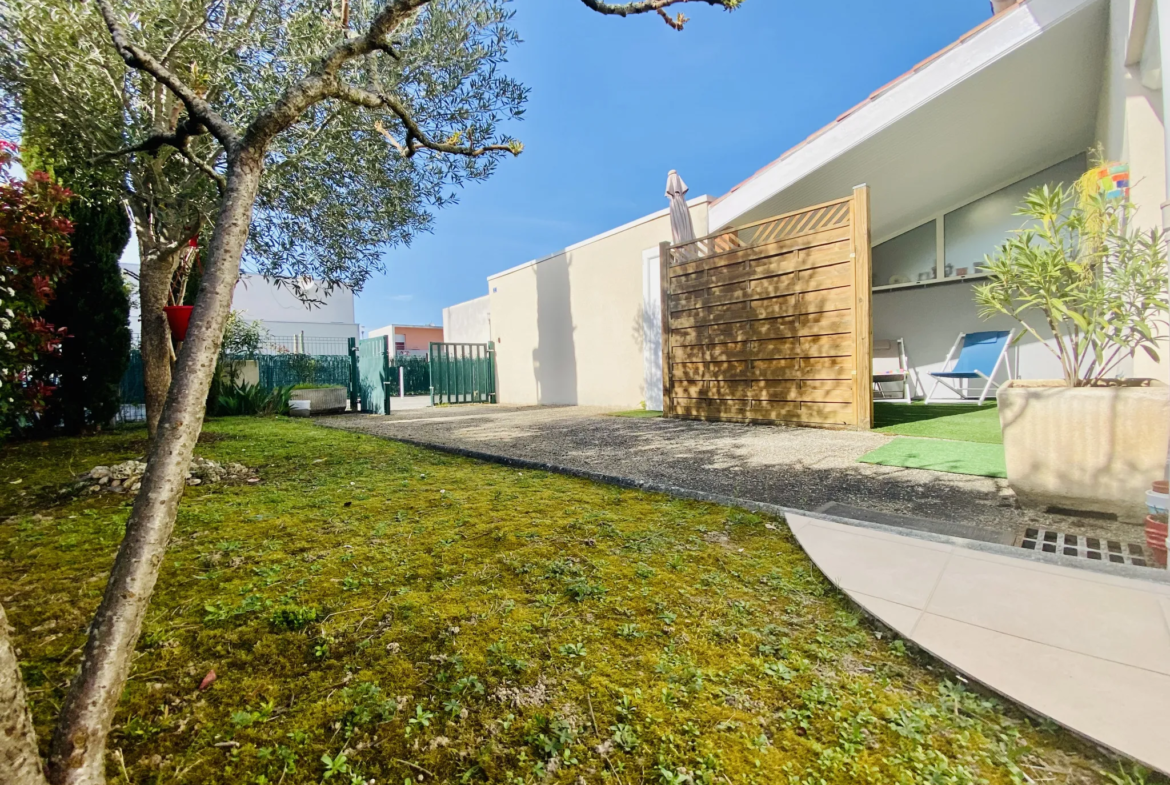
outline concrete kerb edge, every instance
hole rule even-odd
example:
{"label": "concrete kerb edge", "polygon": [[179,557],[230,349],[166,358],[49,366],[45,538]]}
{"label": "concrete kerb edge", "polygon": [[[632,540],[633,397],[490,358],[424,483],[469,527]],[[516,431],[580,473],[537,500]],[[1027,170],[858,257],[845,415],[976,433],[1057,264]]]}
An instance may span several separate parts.
{"label": "concrete kerb edge", "polygon": [[[618,476],[527,459],[517,458],[399,436],[380,434],[379,438],[466,458],[518,468],[556,473],[630,489],[662,493],[676,497],[708,502],[782,516],[790,514],[909,537],[1038,561],[1134,578],[1133,572],[1154,570],[1127,565],[1075,564],[1079,559],[1050,554],[1031,552],[1018,548],[990,543],[982,543],[944,535],[908,530],[755,501]],[[954,672],[1014,705],[1030,716],[1053,722],[1079,738],[1111,755],[1127,760],[1135,760],[1132,756],[1082,732],[1020,701],[954,664],[942,656],[899,633],[880,617],[867,609],[854,599],[829,576],[822,572],[838,591],[858,610],[898,637],[904,639]],[[1169,777],[1170,772],[1144,761],[1137,761],[1149,768]],[[1159,576],[1157,582],[1170,584],[1170,576]]]}

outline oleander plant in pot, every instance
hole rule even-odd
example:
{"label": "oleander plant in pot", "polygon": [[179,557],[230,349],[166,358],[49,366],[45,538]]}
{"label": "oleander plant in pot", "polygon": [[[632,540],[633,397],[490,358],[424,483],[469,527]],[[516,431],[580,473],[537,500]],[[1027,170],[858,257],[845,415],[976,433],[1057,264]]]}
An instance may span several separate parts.
{"label": "oleander plant in pot", "polygon": [[1157,361],[1159,339],[1167,334],[1167,261],[1162,232],[1132,228],[1133,206],[1127,199],[1110,198],[1099,191],[1093,171],[1071,188],[1044,186],[1029,192],[1018,213],[1029,221],[983,263],[989,280],[975,289],[975,299],[984,318],[1005,313],[1022,324],[1021,337],[1031,335],[1057,357],[1064,377],[1056,380],[1013,380],[999,391],[999,409],[1009,481],[1023,506],[1105,512],[1139,525],[1145,516],[1143,492],[1163,475],[1170,432],[1170,405],[1165,384],[1155,380],[1121,378],[1134,356],[1144,353]]}

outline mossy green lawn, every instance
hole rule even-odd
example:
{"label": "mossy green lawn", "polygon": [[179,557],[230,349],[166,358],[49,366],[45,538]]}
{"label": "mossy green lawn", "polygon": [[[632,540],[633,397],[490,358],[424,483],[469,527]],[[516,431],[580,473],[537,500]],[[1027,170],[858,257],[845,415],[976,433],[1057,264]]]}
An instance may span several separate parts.
{"label": "mossy green lawn", "polygon": [[[470,461],[298,421],[240,418],[208,422],[199,455],[258,467],[261,484],[188,487],[110,742],[110,782],[155,783],[547,782],[676,783],[997,783],[1026,781],[1019,770],[1065,782],[1098,782],[1109,763],[1067,735],[982,696],[868,623],[816,572],[779,520],[706,504]],[[16,444],[0,451],[0,547],[0,594],[14,627],[43,745],[71,674],[127,516],[127,498],[112,494],[57,498],[54,491],[76,471],[142,454],[142,432],[121,430],[96,437]],[[218,678],[202,692],[198,685],[212,669]]]}

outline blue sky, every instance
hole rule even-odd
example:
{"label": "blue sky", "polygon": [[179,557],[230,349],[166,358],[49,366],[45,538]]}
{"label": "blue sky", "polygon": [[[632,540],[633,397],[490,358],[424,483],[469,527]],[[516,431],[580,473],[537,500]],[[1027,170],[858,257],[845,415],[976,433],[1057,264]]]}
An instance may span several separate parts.
{"label": "blue sky", "polygon": [[733,14],[696,4],[682,7],[691,20],[682,33],[671,30],[658,17],[602,18],[574,0],[514,0],[515,26],[525,41],[513,50],[507,70],[533,90],[525,120],[512,130],[526,145],[520,158],[505,160],[491,179],[459,191],[459,203],[437,212],[434,232],[385,253],[386,273],[373,278],[357,298],[357,321],[368,328],[391,323],[441,323],[442,307],[487,294],[486,276],[541,256],[667,206],[663,193],[667,170],[678,169],[690,188],[690,196],[722,194],[876,89],[990,16],[989,0],[905,0],[896,3],[868,0],[804,3],[793,0],[748,0]]}
{"label": "blue sky", "polygon": [[[532,89],[525,120],[507,130],[526,144],[521,157],[502,161],[493,178],[457,191],[460,202],[437,212],[433,233],[418,236],[410,246],[385,250],[385,273],[375,275],[357,297],[356,320],[367,329],[390,324],[441,323],[442,307],[487,294],[486,276],[545,255],[665,207],[664,189],[667,171],[677,168],[690,188],[689,197],[722,194],[883,85],[990,17],[989,0],[840,0],[806,3],[795,0],[748,0],[733,14],[699,4],[680,6],[691,19],[682,33],[670,29],[656,15],[623,19],[598,15],[576,0],[513,0],[514,24],[524,41],[513,49],[507,71]],[[137,247],[131,242],[122,261],[137,262]]]}

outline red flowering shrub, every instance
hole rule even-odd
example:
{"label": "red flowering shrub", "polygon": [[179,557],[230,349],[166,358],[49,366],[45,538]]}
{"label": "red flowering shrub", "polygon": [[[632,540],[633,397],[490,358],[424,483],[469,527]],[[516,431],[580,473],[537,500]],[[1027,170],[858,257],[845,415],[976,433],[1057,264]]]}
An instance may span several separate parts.
{"label": "red flowering shrub", "polygon": [[17,158],[18,147],[10,142],[0,140],[0,436],[5,435],[43,407],[53,388],[50,380],[35,377],[33,369],[38,359],[59,351],[66,329],[47,323],[39,314],[53,298],[55,286],[70,265],[69,235],[74,228],[64,214],[64,208],[73,196],[69,190],[54,183],[46,172],[35,172],[25,181],[13,180],[8,172]]}

